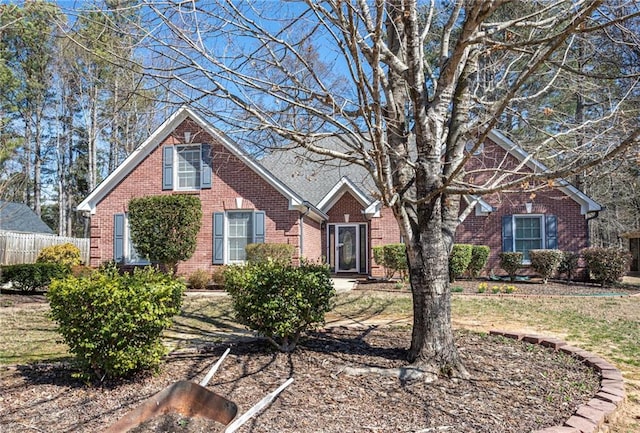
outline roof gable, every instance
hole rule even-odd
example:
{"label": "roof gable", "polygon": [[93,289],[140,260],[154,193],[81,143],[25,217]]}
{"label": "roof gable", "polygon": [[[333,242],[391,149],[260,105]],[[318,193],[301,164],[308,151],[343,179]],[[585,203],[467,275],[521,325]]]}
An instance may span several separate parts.
{"label": "roof gable", "polygon": [[[491,130],[487,137],[519,161],[522,162],[535,173],[547,173],[551,171],[543,164],[532,157],[529,153],[509,139],[502,133],[496,130]],[[603,207],[569,182],[563,178],[559,178],[554,182],[558,185],[555,187],[579,204],[581,208],[581,214],[585,215],[591,212],[597,212],[603,210]]]}
{"label": "roof gable", "polygon": [[327,217],[265,168],[244,152],[229,138],[219,131],[188,107],[182,106],[159,127],[140,145],[111,173],[78,205],[77,210],[93,213],[101,200],[125,178],[155,149],[184,121],[188,118],[195,122],[198,126],[221,144],[231,153],[238,158],[289,200],[289,208],[306,212],[310,211],[310,216],[319,220]]}

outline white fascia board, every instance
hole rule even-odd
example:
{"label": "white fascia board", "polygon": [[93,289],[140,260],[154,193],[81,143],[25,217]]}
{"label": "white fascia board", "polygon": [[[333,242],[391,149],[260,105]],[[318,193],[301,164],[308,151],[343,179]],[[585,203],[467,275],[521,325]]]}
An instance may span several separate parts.
{"label": "white fascia board", "polygon": [[482,197],[474,195],[464,195],[464,199],[469,206],[475,206],[475,212],[476,216],[486,216],[495,211],[495,208],[485,201]]}
{"label": "white fascia board", "polygon": [[[488,138],[495,142],[512,155],[522,162],[526,160],[526,165],[536,173],[543,173],[551,171],[545,165],[534,159],[531,155],[500,132],[496,130],[491,130],[488,135]],[[603,209],[601,205],[574,186],[565,179],[560,178],[555,181],[559,186],[557,187],[564,193],[571,198],[581,206],[581,214],[586,215],[591,212],[597,212]]]}
{"label": "white fascia board", "polygon": [[318,204],[317,206],[321,211],[325,212],[333,206],[344,193],[348,191],[352,193],[352,194],[365,209],[366,212],[376,201],[372,202],[348,177],[343,176],[325,196]]}
{"label": "white fascia board", "polygon": [[94,213],[98,203],[129,174],[165,139],[167,135],[175,129],[189,114],[189,110],[185,107],[182,107],[172,115],[159,127],[140,145],[112,172],[78,205],[77,210]]}

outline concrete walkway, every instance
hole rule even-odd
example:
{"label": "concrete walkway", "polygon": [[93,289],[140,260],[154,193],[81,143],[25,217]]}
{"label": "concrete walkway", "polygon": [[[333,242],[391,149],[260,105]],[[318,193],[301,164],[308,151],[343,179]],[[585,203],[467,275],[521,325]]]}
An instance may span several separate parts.
{"label": "concrete walkway", "polygon": [[335,277],[332,279],[337,293],[347,292],[353,289],[357,281],[353,278]]}

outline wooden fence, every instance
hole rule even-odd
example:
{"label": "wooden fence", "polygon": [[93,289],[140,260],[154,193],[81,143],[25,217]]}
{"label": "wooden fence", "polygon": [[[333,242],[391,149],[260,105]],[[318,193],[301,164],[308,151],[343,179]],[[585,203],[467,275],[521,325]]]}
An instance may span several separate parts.
{"label": "wooden fence", "polygon": [[0,230],[0,265],[5,265],[29,263],[34,263],[40,251],[45,247],[58,244],[70,243],[76,246],[80,249],[83,263],[89,263],[90,240],[87,238],[76,238],[34,233],[21,233],[5,231]]}

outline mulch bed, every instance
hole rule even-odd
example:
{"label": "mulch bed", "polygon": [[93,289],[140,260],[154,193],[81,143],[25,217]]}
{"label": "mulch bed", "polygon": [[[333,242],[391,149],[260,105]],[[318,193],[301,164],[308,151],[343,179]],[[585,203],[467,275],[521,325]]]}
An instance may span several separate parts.
{"label": "mulch bed", "polygon": [[[310,334],[293,354],[274,353],[262,340],[238,343],[230,342],[231,353],[209,385],[210,389],[236,402],[241,414],[291,376],[295,380],[270,407],[239,430],[243,432],[477,432],[525,432],[561,423],[598,391],[599,379],[594,372],[571,358],[540,347],[506,339],[463,331],[456,333],[461,357],[473,378],[466,380],[442,378],[432,383],[421,380],[408,381],[374,374],[351,376],[345,373],[347,367],[395,368],[405,364],[406,350],[399,346],[409,341],[410,331],[378,327],[356,328],[337,327]],[[3,432],[45,431],[50,432],[92,432],[102,430],[150,396],[177,381],[188,379],[199,381],[226,347],[220,345],[175,353],[168,356],[159,373],[125,381],[107,381],[90,385],[72,378],[72,368],[66,363],[38,363],[0,371],[0,424]],[[212,427],[208,423],[172,416],[153,424],[151,431],[206,431]]]}

